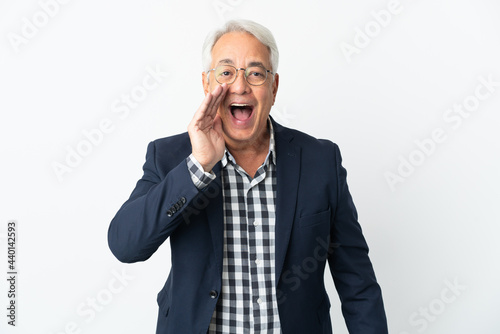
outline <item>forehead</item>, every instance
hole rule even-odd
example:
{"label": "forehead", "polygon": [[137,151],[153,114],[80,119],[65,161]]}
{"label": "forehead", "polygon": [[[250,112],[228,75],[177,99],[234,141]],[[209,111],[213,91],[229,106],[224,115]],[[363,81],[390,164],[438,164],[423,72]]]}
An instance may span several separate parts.
{"label": "forehead", "polygon": [[257,38],[250,34],[245,32],[229,32],[231,33],[224,34],[215,44],[212,50],[212,65],[218,64],[219,62],[223,61],[227,63],[231,62],[239,66],[247,66],[248,63],[252,63],[259,62],[268,68],[270,65],[270,54],[268,48],[257,39]]}

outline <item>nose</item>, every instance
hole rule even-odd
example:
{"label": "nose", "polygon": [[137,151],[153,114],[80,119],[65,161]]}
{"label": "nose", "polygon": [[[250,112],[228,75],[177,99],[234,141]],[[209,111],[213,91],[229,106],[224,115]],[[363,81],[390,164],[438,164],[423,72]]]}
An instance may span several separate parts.
{"label": "nose", "polygon": [[249,93],[251,89],[250,86],[246,80],[245,75],[245,69],[239,68],[241,69],[237,69],[237,73],[236,80],[230,85],[229,86],[229,90],[234,93],[238,94],[242,94]]}

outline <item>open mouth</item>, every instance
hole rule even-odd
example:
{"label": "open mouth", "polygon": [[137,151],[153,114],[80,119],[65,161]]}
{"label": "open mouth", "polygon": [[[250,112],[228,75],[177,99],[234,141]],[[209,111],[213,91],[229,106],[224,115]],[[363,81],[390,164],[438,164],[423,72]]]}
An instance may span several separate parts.
{"label": "open mouth", "polygon": [[253,106],[252,106],[248,104],[242,104],[234,103],[230,105],[230,109],[232,116],[236,119],[240,121],[244,121],[250,118],[252,114],[253,110]]}

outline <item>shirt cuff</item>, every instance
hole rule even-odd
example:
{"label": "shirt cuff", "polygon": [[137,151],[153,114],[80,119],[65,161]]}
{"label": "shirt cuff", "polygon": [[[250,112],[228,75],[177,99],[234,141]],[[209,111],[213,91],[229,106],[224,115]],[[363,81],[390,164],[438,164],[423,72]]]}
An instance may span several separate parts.
{"label": "shirt cuff", "polygon": [[196,187],[200,190],[204,188],[212,181],[216,178],[216,174],[212,172],[205,172],[202,166],[191,153],[186,159],[187,164],[190,175],[193,182]]}

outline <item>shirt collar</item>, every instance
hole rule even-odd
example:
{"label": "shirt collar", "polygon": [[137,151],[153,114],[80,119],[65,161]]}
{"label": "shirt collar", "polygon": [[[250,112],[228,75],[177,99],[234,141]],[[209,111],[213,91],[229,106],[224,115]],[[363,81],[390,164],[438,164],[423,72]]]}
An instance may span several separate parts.
{"label": "shirt collar", "polygon": [[[269,134],[270,134],[269,149],[268,153],[264,162],[264,165],[268,163],[269,157],[271,157],[271,161],[275,166],[276,164],[276,153],[275,148],[274,131],[272,123],[269,117],[267,122],[268,126]],[[228,161],[230,161],[234,164],[236,164],[235,160],[231,153],[226,148],[223,156],[221,160],[221,163],[223,168],[227,165]]]}

